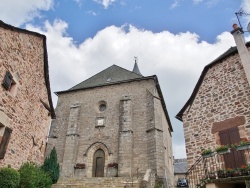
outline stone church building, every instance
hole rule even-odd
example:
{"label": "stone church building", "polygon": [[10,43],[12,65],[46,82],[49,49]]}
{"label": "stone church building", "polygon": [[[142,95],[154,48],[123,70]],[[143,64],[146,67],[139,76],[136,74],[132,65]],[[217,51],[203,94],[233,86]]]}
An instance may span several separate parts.
{"label": "stone church building", "polygon": [[61,179],[73,177],[80,179],[95,177],[132,177],[142,180],[147,170],[153,170],[157,178],[161,179],[166,182],[169,186],[173,185],[173,169],[172,134],[173,130],[157,77],[158,76],[142,76],[135,62],[134,71],[129,71],[116,65],[113,65],[84,81],[65,91],[55,92],[58,96],[58,101],[56,111],[57,118],[52,121],[47,147],[46,155],[48,155],[53,147],[56,148],[61,169]]}

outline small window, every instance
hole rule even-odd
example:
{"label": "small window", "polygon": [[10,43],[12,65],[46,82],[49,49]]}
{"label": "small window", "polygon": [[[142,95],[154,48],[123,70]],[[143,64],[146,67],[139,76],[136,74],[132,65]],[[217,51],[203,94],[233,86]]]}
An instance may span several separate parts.
{"label": "small window", "polygon": [[13,82],[13,77],[9,71],[6,71],[6,72],[2,85],[3,85],[5,89],[9,91]]}
{"label": "small window", "polygon": [[12,131],[9,127],[5,127],[4,133],[2,139],[1,138],[0,149],[0,159],[3,159],[5,155],[7,148],[10,138]]}
{"label": "small window", "polygon": [[103,112],[104,111],[106,110],[106,104],[100,104],[99,107],[99,111]]}

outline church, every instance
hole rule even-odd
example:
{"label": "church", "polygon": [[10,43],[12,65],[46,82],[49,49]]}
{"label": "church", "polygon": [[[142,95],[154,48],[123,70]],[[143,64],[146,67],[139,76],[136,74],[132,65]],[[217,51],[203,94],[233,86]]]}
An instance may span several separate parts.
{"label": "church", "polygon": [[148,170],[154,173],[156,179],[159,179],[170,187],[174,185],[172,141],[172,134],[173,130],[158,80],[156,75],[150,76],[142,76],[138,67],[136,60],[132,72],[116,65],[113,65],[84,81],[67,90],[56,92],[58,99],[57,106],[55,110],[57,118],[53,120],[49,135],[46,152],[47,157],[54,146],[56,149],[61,170],[60,179],[70,178],[83,179],[97,177],[131,177],[135,179],[142,180]]}

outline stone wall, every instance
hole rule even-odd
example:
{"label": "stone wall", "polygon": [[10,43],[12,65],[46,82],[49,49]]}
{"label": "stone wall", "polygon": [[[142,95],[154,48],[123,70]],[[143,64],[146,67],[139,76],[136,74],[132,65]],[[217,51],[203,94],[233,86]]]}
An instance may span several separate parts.
{"label": "stone wall", "polygon": [[[48,112],[40,101],[41,100],[49,105],[45,82],[44,73],[44,49],[43,38],[33,35],[6,29],[0,27],[0,58],[1,56],[0,63],[0,120],[0,133],[3,137],[3,132],[7,126],[12,130],[11,135],[4,159],[0,159],[0,168],[9,165],[15,168],[19,168],[21,164],[27,161],[33,161],[38,163],[42,163],[44,159],[43,156],[45,149],[46,137],[50,122],[50,116],[48,116]],[[2,85],[7,70],[13,75],[14,83],[8,92]]]}
{"label": "stone wall", "polygon": [[201,154],[201,149],[214,148],[218,145],[220,145],[220,141],[218,131],[233,127],[238,127],[241,139],[244,140],[250,140],[250,88],[238,54],[234,54],[224,59],[223,61],[216,64],[209,68],[199,89],[194,100],[186,110],[183,116],[183,126],[184,130],[188,162],[189,168]]}
{"label": "stone wall", "polygon": [[[154,102],[154,94],[156,90],[154,80],[145,80],[141,81],[136,81],[129,83],[125,83],[66,93],[59,94],[56,110],[57,119],[53,120],[46,152],[47,156],[54,145],[56,148],[60,165],[64,165],[64,157],[68,151],[65,144],[67,139],[65,136],[67,133],[67,128],[69,120],[70,108],[72,104],[77,103],[81,105],[77,124],[79,133],[77,148],[77,155],[74,164],[62,168],[71,168],[77,163],[82,163],[86,164],[86,174],[80,177],[92,177],[92,171],[93,155],[96,149],[101,148],[105,154],[105,172],[104,176],[108,176],[107,171],[107,165],[111,163],[118,163],[118,176],[125,176],[142,177],[145,173],[147,169],[151,168],[159,171],[160,176],[164,176],[164,169],[166,164],[172,164],[167,168],[172,169],[173,162],[169,162],[169,158],[165,158],[164,151],[164,142],[166,147],[172,144],[171,138],[166,121],[162,124],[162,119],[166,118],[161,106],[159,98]],[[105,102],[107,106],[106,110],[101,113],[98,109],[100,102]],[[104,126],[97,125],[99,118],[104,120]],[[168,141],[163,141],[163,135],[168,135]],[[169,152],[168,155],[172,155],[172,148],[168,148]],[[157,107],[157,113],[154,113],[154,107]],[[166,126],[163,130],[162,126]],[[157,127],[158,130],[153,129]]]}

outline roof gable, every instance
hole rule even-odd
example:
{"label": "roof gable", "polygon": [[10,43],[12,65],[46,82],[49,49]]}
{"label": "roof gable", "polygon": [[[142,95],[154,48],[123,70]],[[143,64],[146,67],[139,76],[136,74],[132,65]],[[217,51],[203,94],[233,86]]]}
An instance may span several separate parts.
{"label": "roof gable", "polygon": [[[225,52],[213,61],[207,65],[205,66],[197,83],[190,97],[186,103],[183,107],[178,113],[175,117],[179,120],[182,121],[182,116],[185,111],[189,105],[193,102],[200,87],[206,74],[208,70],[208,69],[212,67],[218,63],[220,63],[225,59],[230,56],[235,54],[238,53],[237,46],[229,48],[226,52]],[[248,47],[250,47],[250,42],[247,42],[246,45]]]}
{"label": "roof gable", "polygon": [[0,20],[0,27],[6,29],[6,30],[10,30],[12,31],[21,33],[31,35],[42,38],[43,42],[43,47],[44,51],[43,55],[44,61],[44,74],[45,84],[47,89],[47,93],[49,104],[49,110],[51,114],[51,118],[53,119],[57,118],[56,117],[54,109],[52,100],[50,84],[49,73],[48,60],[47,47],[46,40],[46,36],[39,33],[27,30],[12,26],[3,22],[4,21]]}
{"label": "roof gable", "polygon": [[127,70],[123,68],[116,65],[113,65],[100,72],[86,80],[80,83],[69,89],[69,91],[71,90],[75,90],[93,87],[105,85],[113,84],[117,82],[139,78],[142,78],[143,76]]}

